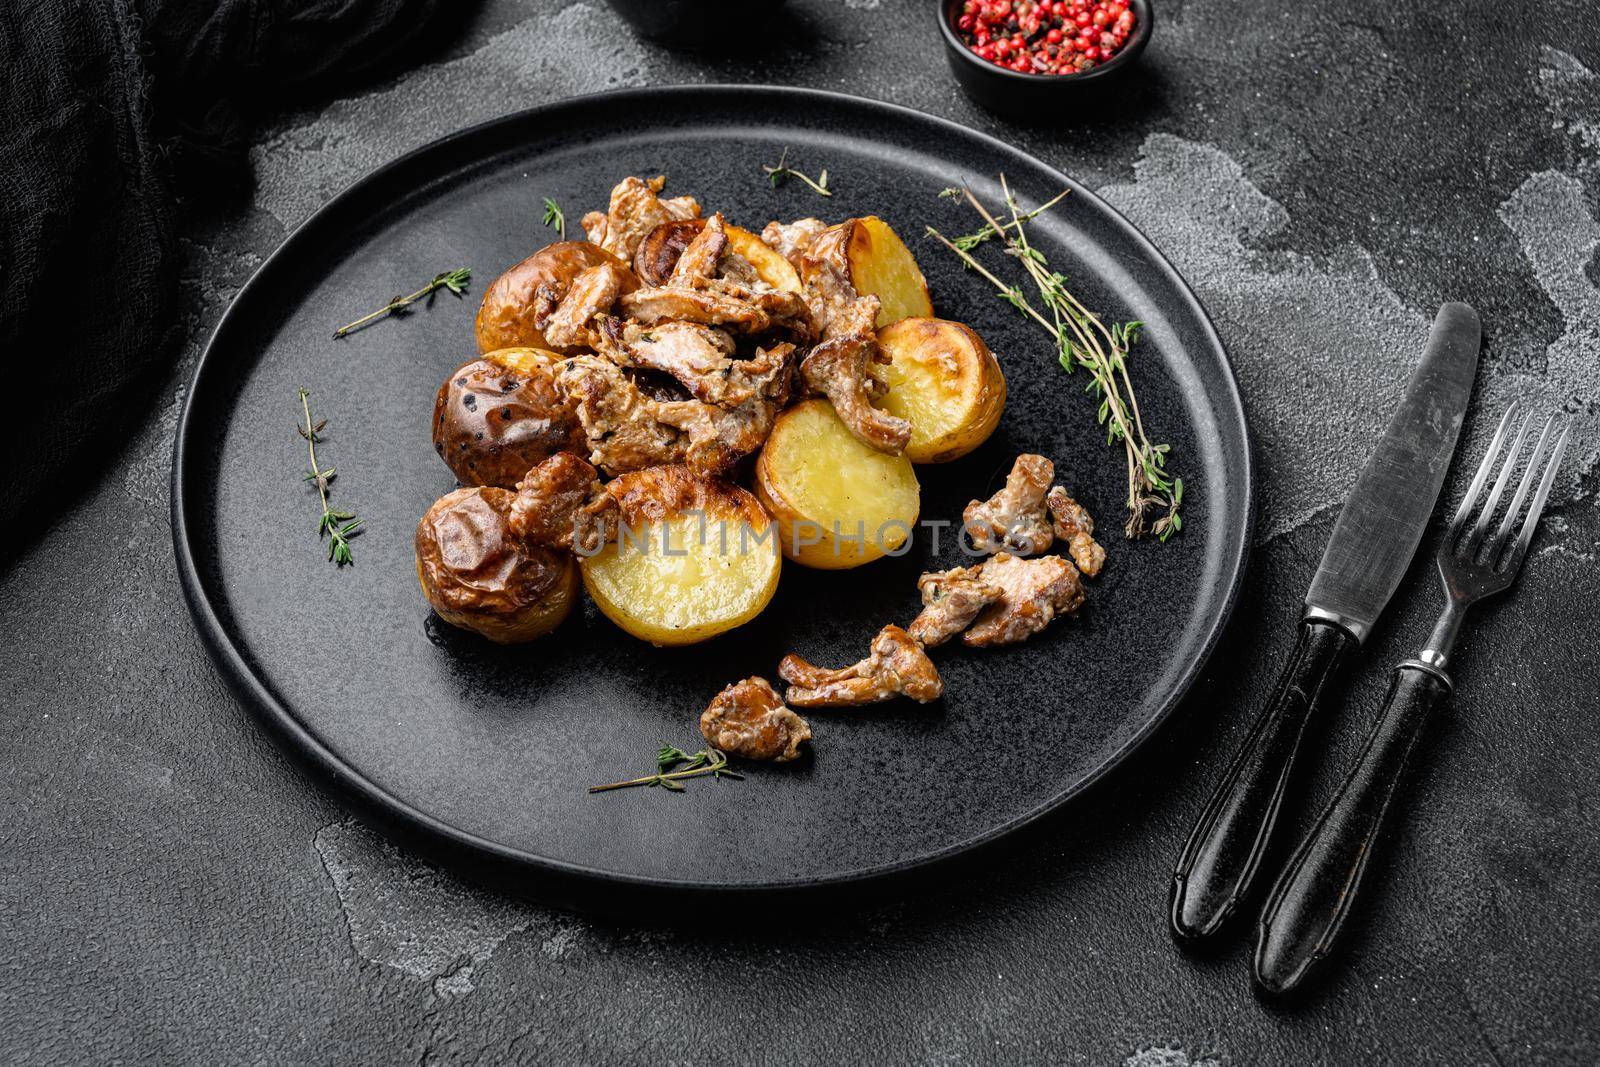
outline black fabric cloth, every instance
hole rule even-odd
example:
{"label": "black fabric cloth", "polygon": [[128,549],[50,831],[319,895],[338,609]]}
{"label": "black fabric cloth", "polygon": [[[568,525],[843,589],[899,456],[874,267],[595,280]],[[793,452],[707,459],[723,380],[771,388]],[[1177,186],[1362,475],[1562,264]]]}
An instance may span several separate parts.
{"label": "black fabric cloth", "polygon": [[50,520],[50,508],[68,499],[97,462],[110,462],[181,339],[173,336],[176,197],[203,197],[240,184],[214,180],[219,170],[242,177],[248,117],[262,100],[311,94],[322,85],[361,77],[402,54],[432,26],[441,0],[3,0],[0,8],[0,197],[0,358],[18,402],[0,425],[0,549],[12,547]]}

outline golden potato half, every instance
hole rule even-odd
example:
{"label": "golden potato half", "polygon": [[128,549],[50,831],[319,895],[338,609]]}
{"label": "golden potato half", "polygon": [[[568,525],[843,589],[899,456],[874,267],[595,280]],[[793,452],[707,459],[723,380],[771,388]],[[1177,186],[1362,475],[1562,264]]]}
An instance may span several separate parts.
{"label": "golden potato half", "polygon": [[999,424],[1008,392],[1000,364],[979,336],[966,325],[946,320],[916,317],[903,319],[880,330],[877,340],[892,362],[879,370],[890,389],[879,405],[892,414],[909,421],[914,429],[904,454],[915,463],[943,463],[967,454],[984,442]]}
{"label": "golden potato half", "polygon": [[910,536],[920,511],[920,487],[909,458],[884,454],[860,442],[844,425],[827,399],[809,399],[780,415],[756,463],[755,489],[758,497],[777,522],[783,553],[799,564],[821,569],[843,569],[859,566],[899,549]]}
{"label": "golden potato half", "polygon": [[[631,269],[619,259],[599,246],[585,241],[560,241],[547,246],[509,269],[496,279],[485,292],[475,323],[476,339],[480,353],[513,347],[551,348],[541,330],[533,324],[537,314],[535,295],[539,286],[549,284],[555,287],[558,297],[564,296],[573,279],[584,270],[605,263],[613,264],[624,276],[623,294],[637,289],[639,284]],[[573,353],[558,348],[564,355]]]}
{"label": "golden potato half", "polygon": [[776,289],[796,293],[801,292],[801,282],[798,274],[788,260],[780,253],[763,242],[755,233],[729,224],[726,228],[729,249],[739,254],[751,263],[761,280]]}
{"label": "golden potato half", "polygon": [[620,507],[622,532],[617,541],[580,561],[584,585],[600,610],[626,632],[657,645],[682,645],[703,641],[752,620],[766,607],[776,590],[782,564],[771,519],[750,493],[726,481],[696,476],[687,467],[676,465],[651,468],[621,475],[606,486]]}
{"label": "golden potato half", "polygon": [[454,370],[439,389],[434,409],[433,436],[436,451],[463,485],[490,485],[513,489],[526,472],[558,451],[587,452],[586,438],[568,394],[557,385],[554,377],[563,357],[547,350],[531,348],[509,348],[493,351]]}
{"label": "golden potato half", "polygon": [[924,277],[912,254],[889,225],[876,216],[846,220],[819,233],[807,247],[802,258],[802,264],[828,262],[845,269],[857,294],[878,296],[881,306],[875,325],[879,329],[906,317],[932,317],[933,309]]}
{"label": "golden potato half", "polygon": [[571,553],[521,544],[508,534],[507,521],[514,494],[501,488],[473,487],[458,489],[436,501],[419,522],[415,537],[417,573],[427,600],[440,617],[452,625],[478,633],[497,643],[529,642],[552,631],[565,619],[577,597],[577,573]]}

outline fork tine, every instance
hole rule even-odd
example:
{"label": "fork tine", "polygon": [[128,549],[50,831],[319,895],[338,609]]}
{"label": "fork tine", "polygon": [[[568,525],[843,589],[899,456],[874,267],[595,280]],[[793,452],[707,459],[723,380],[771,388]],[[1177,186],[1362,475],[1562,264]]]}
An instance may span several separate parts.
{"label": "fork tine", "polygon": [[1564,427],[1545,466],[1539,487],[1517,541],[1504,565],[1503,569],[1513,576],[1520,567],[1524,559],[1543,511],[1569,439],[1571,428],[1569,424]]}
{"label": "fork tine", "polygon": [[1447,536],[1446,545],[1454,544],[1483,487],[1487,480],[1502,446],[1510,423],[1519,410],[1521,404],[1514,400],[1504,413],[1494,436],[1486,450],[1484,457],[1453,518]]}
{"label": "fork tine", "polygon": [[1547,419],[1541,431],[1516,492],[1495,534],[1487,543],[1486,557],[1491,566],[1499,557],[1512,527],[1520,516],[1522,507],[1533,485],[1539,478],[1554,433],[1557,416],[1552,413]]}
{"label": "fork tine", "polygon": [[1489,496],[1470,533],[1463,542],[1460,550],[1464,559],[1470,560],[1475,557],[1482,544],[1484,535],[1492,520],[1504,491],[1518,465],[1524,443],[1533,420],[1533,413],[1530,409],[1523,417],[1514,440],[1504,454],[1504,459]]}

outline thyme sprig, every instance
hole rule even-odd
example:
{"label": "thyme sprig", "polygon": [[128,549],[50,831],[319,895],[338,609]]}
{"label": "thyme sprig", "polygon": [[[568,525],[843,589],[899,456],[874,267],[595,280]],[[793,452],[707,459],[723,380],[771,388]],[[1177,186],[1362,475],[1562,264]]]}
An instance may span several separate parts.
{"label": "thyme sprig", "polygon": [[417,301],[430,297],[441,288],[447,290],[459,298],[464,295],[471,275],[471,268],[459,268],[437,274],[428,284],[411,294],[394,296],[382,307],[334,331],[333,338],[338,339],[386,315],[402,315]]}
{"label": "thyme sprig", "polygon": [[658,772],[640,778],[589,787],[588,792],[595,793],[639,786],[660,786],[670,791],[679,792],[685,791],[681,780],[708,775],[714,778],[742,779],[743,775],[726,769],[729,761],[724,753],[713,747],[691,754],[674,746],[663,745],[656,756]]}
{"label": "thyme sprig", "polygon": [[763,165],[761,169],[767,175],[772,186],[776,188],[784,178],[793,177],[800,180],[820,196],[829,197],[833,195],[828,186],[828,171],[824,168],[815,181],[805,174],[786,165],[787,147],[781,152],[779,162],[773,166]]}
{"label": "thyme sprig", "polygon": [[[977,232],[950,239],[930,225],[926,232],[957,254],[968,268],[975,270],[996,286],[1000,296],[1051,334],[1060,364],[1069,374],[1081,367],[1090,374],[1085,390],[1098,399],[1097,423],[1105,428],[1107,444],[1123,444],[1128,481],[1125,533],[1130,539],[1153,533],[1162,542],[1181,529],[1182,478],[1171,475],[1165,465],[1171,446],[1152,442],[1145,429],[1125,360],[1143,325],[1137,322],[1107,324],[1071,293],[1062,274],[1051,269],[1045,256],[1029,241],[1025,224],[1065,196],[1065,192],[1031,211],[1023,212],[1002,173],[1000,179],[1009,218],[1002,223],[966,188],[945,190],[940,196],[962,196],[985,221]],[[973,257],[972,250],[997,236],[1003,242],[1006,254],[1020,262],[1031,281],[1042,313],[1021,287],[1007,283]]]}
{"label": "thyme sprig", "polygon": [[361,532],[363,521],[354,514],[332,508],[329,502],[329,487],[336,474],[335,467],[322,468],[316,454],[316,444],[323,440],[320,434],[327,424],[326,418],[314,423],[309,405],[309,391],[299,387],[298,394],[302,404],[304,424],[297,427],[298,433],[307,441],[310,466],[303,480],[313,483],[318,490],[322,511],[318,526],[319,541],[328,537],[328,559],[338,566],[354,563],[349,540]]}
{"label": "thyme sprig", "polygon": [[543,197],[543,213],[542,220],[544,225],[556,230],[562,240],[566,240],[565,227],[565,217],[563,211],[556,201],[549,197]]}

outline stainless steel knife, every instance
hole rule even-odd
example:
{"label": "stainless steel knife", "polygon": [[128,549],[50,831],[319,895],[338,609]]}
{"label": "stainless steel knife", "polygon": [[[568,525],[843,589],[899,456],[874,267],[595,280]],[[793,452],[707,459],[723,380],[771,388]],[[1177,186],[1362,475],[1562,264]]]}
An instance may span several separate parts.
{"label": "stainless steel knife", "polygon": [[1294,791],[1296,759],[1303,734],[1328,683],[1370,632],[1410,563],[1433,510],[1459,434],[1476,371],[1482,332],[1477,314],[1465,303],[1446,303],[1435,318],[1421,362],[1412,375],[1400,405],[1347,498],[1308,593],[1295,647],[1269,702],[1253,726],[1241,750],[1197,820],[1176,867],[1171,888],[1170,916],[1173,933],[1187,941],[1216,934],[1254,887],[1287,795]]}

